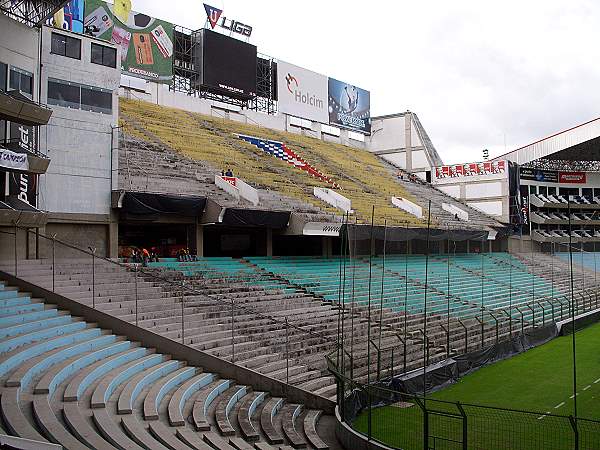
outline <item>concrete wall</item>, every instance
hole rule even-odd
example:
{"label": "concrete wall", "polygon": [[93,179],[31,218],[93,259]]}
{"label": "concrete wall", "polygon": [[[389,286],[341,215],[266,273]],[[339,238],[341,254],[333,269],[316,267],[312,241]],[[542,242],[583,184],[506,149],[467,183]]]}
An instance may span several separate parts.
{"label": "concrete wall", "polygon": [[37,100],[37,85],[39,78],[38,68],[39,50],[39,31],[21,24],[0,13],[0,62],[25,70],[32,73],[34,78],[33,95],[34,100]]}
{"label": "concrete wall", "polygon": [[[48,77],[113,91],[112,114],[106,114],[52,105],[53,115],[48,125],[40,133],[40,150],[52,159],[47,174],[40,178],[39,191],[39,207],[50,212],[109,215],[110,211],[110,195],[112,184],[111,178],[117,174],[118,164],[118,154],[117,139],[113,137],[112,128],[118,126],[118,95],[117,91],[120,81],[120,69],[107,67],[91,63],[91,42],[97,41],[93,38],[44,27],[42,42],[42,90],[41,99],[43,103],[47,102]],[[51,33],[70,34],[81,41],[81,60],[50,54]],[[101,41],[100,44],[107,46],[107,42]]]}
{"label": "concrete wall", "polygon": [[494,217],[503,222],[508,223],[510,214],[510,208],[508,170],[502,174],[491,174],[470,176],[451,178],[436,178],[434,173],[432,177],[432,183],[438,188],[447,194],[455,198],[465,202],[470,206]]}

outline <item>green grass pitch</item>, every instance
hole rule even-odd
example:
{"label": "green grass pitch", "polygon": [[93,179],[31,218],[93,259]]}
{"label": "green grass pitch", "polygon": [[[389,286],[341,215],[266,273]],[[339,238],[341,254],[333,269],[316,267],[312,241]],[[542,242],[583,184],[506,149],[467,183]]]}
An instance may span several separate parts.
{"label": "green grass pitch", "polygon": [[[572,428],[567,420],[553,416],[568,416],[573,414],[574,402],[572,396],[573,377],[572,360],[572,336],[556,337],[548,343],[506,360],[484,367],[465,377],[449,387],[430,395],[427,407],[451,413],[449,416],[436,415],[430,416],[430,435],[437,436],[435,448],[442,449],[463,448],[454,441],[461,441],[462,422],[453,415],[460,413],[455,406],[435,401],[437,400],[537,412],[535,414],[509,413],[492,409],[478,409],[464,406],[469,417],[468,448],[492,450],[497,449],[559,449],[574,448]],[[579,417],[600,421],[600,323],[576,332],[577,376],[577,408]],[[423,448],[423,414],[417,405],[406,408],[389,406],[373,409],[371,420],[372,434],[376,439],[407,450]],[[600,449],[600,424],[580,420],[580,449]],[[365,434],[368,428],[368,414],[364,412],[355,420],[354,427]]]}

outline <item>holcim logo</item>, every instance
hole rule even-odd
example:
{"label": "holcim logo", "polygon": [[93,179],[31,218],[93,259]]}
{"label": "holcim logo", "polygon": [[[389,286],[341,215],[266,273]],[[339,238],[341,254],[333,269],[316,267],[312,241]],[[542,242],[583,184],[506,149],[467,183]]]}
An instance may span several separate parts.
{"label": "holcim logo", "polygon": [[300,88],[298,80],[292,75],[289,72],[285,78],[287,83],[287,88],[290,93],[294,95],[294,100],[299,103],[309,105],[319,109],[322,109],[324,106],[324,102],[315,95],[308,92],[303,92]]}

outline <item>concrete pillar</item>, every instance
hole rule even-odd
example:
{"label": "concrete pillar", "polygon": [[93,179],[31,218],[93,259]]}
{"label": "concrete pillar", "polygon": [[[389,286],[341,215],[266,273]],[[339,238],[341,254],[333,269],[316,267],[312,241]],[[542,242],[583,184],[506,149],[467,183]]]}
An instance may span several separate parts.
{"label": "concrete pillar", "polygon": [[412,121],[412,115],[408,110],[405,116],[405,141],[406,163],[406,171],[412,171],[413,166],[412,163],[412,142],[411,138],[412,132],[411,133]]}
{"label": "concrete pillar", "polygon": [[204,226],[201,224],[196,224],[196,240],[195,238],[196,246],[196,254],[199,258],[204,256]]}
{"label": "concrete pillar", "polygon": [[269,257],[273,256],[273,241],[272,230],[271,228],[267,228],[266,233],[266,256],[270,256]]}
{"label": "concrete pillar", "polygon": [[331,237],[327,236],[322,236],[322,256],[329,258],[332,256],[332,241]]}
{"label": "concrete pillar", "polygon": [[112,209],[109,219],[108,232],[107,255],[108,258],[118,258],[118,239],[119,217],[119,213],[113,210]]}

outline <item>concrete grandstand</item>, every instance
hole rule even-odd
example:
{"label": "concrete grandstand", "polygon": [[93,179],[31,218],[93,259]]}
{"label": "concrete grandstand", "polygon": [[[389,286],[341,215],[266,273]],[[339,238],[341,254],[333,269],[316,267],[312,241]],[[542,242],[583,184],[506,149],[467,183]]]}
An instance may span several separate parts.
{"label": "concrete grandstand", "polygon": [[[319,112],[296,109],[282,98],[294,80],[337,89],[336,80],[257,53],[248,42],[222,34],[217,38],[252,55],[250,94],[228,80],[210,84],[196,66],[208,67],[199,57],[213,31],[191,31],[172,25],[170,43],[155,37],[149,51],[166,59],[166,80],[131,78],[141,73],[132,50],[90,26],[85,32],[55,26],[62,13],[74,14],[70,2],[29,1],[0,3],[0,125],[2,129],[0,172],[0,442],[14,448],[221,449],[358,448],[364,439],[345,425],[336,410],[346,393],[337,372],[340,359],[353,382],[408,380],[452,363],[456,357],[489,351],[500,344],[553,334],[547,330],[573,316],[593,317],[599,307],[595,243],[600,236],[600,178],[596,174],[598,123],[592,122],[486,162],[446,167],[414,111],[371,118],[369,103],[345,114],[340,99],[326,93]],[[82,23],[113,13],[113,6],[94,0]],[[577,270],[563,252],[573,251],[565,243],[580,243],[581,265]],[[335,106],[336,116],[326,114],[328,100]],[[352,91],[368,99],[368,92],[350,85]],[[573,161],[568,172],[556,165]]]}

